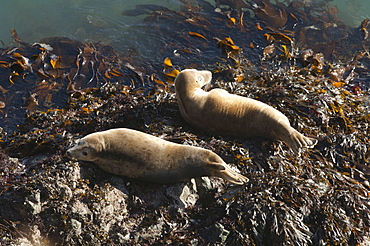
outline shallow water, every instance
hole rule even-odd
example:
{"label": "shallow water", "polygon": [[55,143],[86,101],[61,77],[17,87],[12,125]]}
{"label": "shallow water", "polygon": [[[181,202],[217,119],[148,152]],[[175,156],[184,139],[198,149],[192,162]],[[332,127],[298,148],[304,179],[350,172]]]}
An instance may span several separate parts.
{"label": "shallow water", "polygon": [[348,25],[352,27],[358,27],[365,18],[370,18],[370,8],[369,1],[367,0],[335,0],[330,4],[332,5],[336,5],[338,8],[338,17]]}
{"label": "shallow water", "polygon": [[[144,15],[134,17],[130,16],[123,16],[122,11],[129,9],[133,9],[138,4],[155,4],[164,6],[174,9],[179,9],[184,5],[178,0],[138,0],[134,1],[122,0],[110,0],[106,1],[94,0],[47,0],[49,1],[37,0],[32,1],[26,0],[14,0],[3,2],[0,11],[0,39],[7,45],[11,40],[9,29],[15,28],[22,39],[27,42],[37,42],[42,38],[56,36],[64,36],[82,41],[101,42],[108,45],[112,45],[118,52],[125,52],[131,48],[139,48],[143,56],[150,55],[150,50],[155,49],[156,45],[147,34],[148,30],[144,29],[141,25]],[[370,7],[367,0],[336,0],[328,2],[332,5],[337,5],[339,11],[338,16],[349,25],[356,27],[360,25],[361,21],[365,18],[370,17]],[[313,3],[317,0],[304,0],[309,4]],[[208,1],[214,4],[214,1],[210,0]]]}
{"label": "shallow water", "polygon": [[121,15],[124,10],[135,8],[135,4],[156,4],[166,6],[172,9],[177,9],[181,6],[181,2],[174,0],[139,0],[135,1],[115,0],[104,1],[94,0],[57,0],[41,1],[15,0],[3,3],[0,12],[0,39],[7,45],[11,40],[9,29],[15,28],[22,39],[27,42],[37,42],[44,37],[64,36],[86,42],[101,42],[107,45],[111,45],[119,52],[123,52],[132,46],[134,48],[138,40],[142,41],[148,37],[145,36],[146,31],[142,29],[141,25],[144,15],[134,17]]}

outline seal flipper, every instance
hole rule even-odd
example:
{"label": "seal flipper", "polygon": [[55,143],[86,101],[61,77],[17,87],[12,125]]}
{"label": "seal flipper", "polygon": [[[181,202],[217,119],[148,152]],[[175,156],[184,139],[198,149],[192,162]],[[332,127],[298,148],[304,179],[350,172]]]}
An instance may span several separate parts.
{"label": "seal flipper", "polygon": [[222,178],[227,181],[234,184],[241,185],[242,185],[250,180],[249,179],[241,174],[240,174],[233,170],[225,164],[221,163],[213,162],[209,164],[210,176],[214,176]]}
{"label": "seal flipper", "polygon": [[296,153],[298,153],[299,149],[303,147],[304,148],[312,148],[316,145],[318,141],[317,140],[313,138],[307,137],[298,132],[299,131],[293,130],[295,131],[291,132],[289,141],[285,141],[290,148]]}

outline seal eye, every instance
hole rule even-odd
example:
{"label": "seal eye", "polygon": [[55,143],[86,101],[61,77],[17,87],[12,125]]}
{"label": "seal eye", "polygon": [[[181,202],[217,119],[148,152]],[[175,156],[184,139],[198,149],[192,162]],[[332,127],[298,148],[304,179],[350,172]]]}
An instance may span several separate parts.
{"label": "seal eye", "polygon": [[87,151],[83,151],[82,153],[85,157],[86,155],[87,157],[88,153]]}

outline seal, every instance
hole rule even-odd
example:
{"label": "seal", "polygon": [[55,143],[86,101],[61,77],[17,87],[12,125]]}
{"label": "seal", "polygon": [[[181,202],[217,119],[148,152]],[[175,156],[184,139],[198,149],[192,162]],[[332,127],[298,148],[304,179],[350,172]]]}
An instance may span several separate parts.
{"label": "seal", "polygon": [[231,94],[222,89],[213,89],[208,92],[202,89],[203,86],[209,86],[212,79],[212,73],[205,70],[201,71],[194,69],[185,69],[176,76],[175,81],[175,87],[176,95],[181,115],[188,123],[202,130],[225,136],[233,136],[245,138],[255,136],[263,137],[275,140],[279,140],[285,142],[293,151],[297,153],[301,147],[311,148],[317,143],[316,139],[306,137],[291,127],[288,118],[282,113],[269,105],[253,99]]}
{"label": "seal", "polygon": [[241,185],[247,182],[248,178],[231,169],[222,159],[220,156],[209,150],[198,147],[184,145],[173,143],[157,137],[131,129],[123,128],[118,128],[89,134],[78,141],[77,145],[67,150],[67,155],[82,161],[87,161],[92,162],[105,171],[114,174],[147,182],[160,183],[174,183],[184,181],[194,177],[211,176],[219,177],[234,184]]}

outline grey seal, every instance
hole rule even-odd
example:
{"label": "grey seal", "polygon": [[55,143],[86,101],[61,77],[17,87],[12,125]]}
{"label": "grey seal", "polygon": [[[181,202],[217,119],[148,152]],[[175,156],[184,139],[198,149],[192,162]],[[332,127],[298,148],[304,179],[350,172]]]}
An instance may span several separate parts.
{"label": "grey seal", "polygon": [[202,87],[210,84],[212,79],[212,72],[204,70],[186,69],[179,73],[175,79],[175,86],[176,96],[182,117],[190,124],[205,131],[214,133],[225,136],[234,136],[244,138],[255,136],[259,136],[275,140],[280,140],[287,144],[294,152],[298,152],[301,147],[312,148],[317,142],[317,140],[303,135],[293,128],[292,128],[288,119],[285,115],[276,109],[260,101],[228,93],[225,89],[213,89],[208,92],[202,89]]}
{"label": "grey seal", "polygon": [[210,176],[219,177],[234,184],[241,185],[247,182],[248,178],[231,169],[217,154],[209,150],[203,148],[173,143],[157,137],[135,130],[124,128],[118,128],[90,134],[80,139],[77,145],[67,150],[67,155],[82,161],[89,161],[94,163],[99,167],[107,172],[143,181],[157,183],[172,183],[181,182],[195,177]]}

